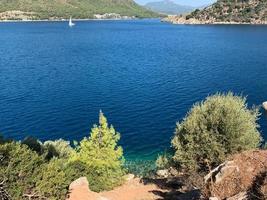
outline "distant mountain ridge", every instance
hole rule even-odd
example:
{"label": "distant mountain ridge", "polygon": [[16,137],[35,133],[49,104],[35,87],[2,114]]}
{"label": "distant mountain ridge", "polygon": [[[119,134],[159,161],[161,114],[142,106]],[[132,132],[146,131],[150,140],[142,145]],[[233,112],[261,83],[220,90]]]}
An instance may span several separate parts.
{"label": "distant mountain ridge", "polygon": [[188,13],[196,9],[195,7],[184,5],[180,5],[173,1],[169,0],[161,0],[163,1],[150,2],[145,5],[145,7],[155,12],[161,13],[164,14],[181,14]]}
{"label": "distant mountain ridge", "polygon": [[157,14],[144,8],[136,3],[132,0],[0,0],[0,20],[33,19],[55,19],[68,18],[71,16],[74,18],[84,19],[87,18],[94,18],[94,14],[116,13],[124,16],[133,16],[142,18],[145,17],[154,17],[158,16]]}
{"label": "distant mountain ridge", "polygon": [[236,23],[257,24],[267,24],[267,0],[219,0],[210,6],[209,6],[202,10],[196,10],[189,14],[185,17],[170,17],[165,20],[175,23],[182,24],[205,24],[228,23],[232,24]]}

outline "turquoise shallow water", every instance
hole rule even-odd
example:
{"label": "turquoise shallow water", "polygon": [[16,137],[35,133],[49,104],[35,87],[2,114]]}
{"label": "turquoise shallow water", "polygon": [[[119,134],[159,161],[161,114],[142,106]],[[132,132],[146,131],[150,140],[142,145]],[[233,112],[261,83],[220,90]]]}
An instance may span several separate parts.
{"label": "turquoise shallow water", "polygon": [[[20,139],[28,135],[36,136],[42,140],[62,138],[72,140],[78,140],[88,135],[90,128],[98,119],[98,113],[101,108],[110,121],[121,134],[121,143],[128,158],[150,159],[161,151],[170,146],[170,139],[174,133],[175,122],[182,119],[192,104],[218,91],[224,92],[230,90],[237,93],[247,95],[249,104],[260,105],[267,97],[267,26],[231,25],[204,25],[198,26],[174,25],[162,23],[158,20],[138,20],[134,21],[91,21],[77,22],[75,28],[69,28],[66,22],[38,22],[16,23],[0,23],[0,132],[8,137]],[[266,116],[264,112],[260,120],[262,134],[267,136]]]}

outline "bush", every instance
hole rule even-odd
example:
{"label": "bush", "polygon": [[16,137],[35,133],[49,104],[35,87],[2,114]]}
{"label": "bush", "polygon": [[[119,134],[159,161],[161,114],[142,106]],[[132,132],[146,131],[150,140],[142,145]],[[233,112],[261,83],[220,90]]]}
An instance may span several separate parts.
{"label": "bush", "polygon": [[37,175],[41,173],[41,167],[44,163],[44,159],[35,152],[31,151],[26,145],[22,145],[16,142],[7,143],[0,146],[0,160],[1,158],[0,167],[0,180],[7,180],[6,184],[8,192],[12,198],[12,199],[17,200],[21,200],[24,194],[32,193],[30,192],[35,186],[36,179]]}
{"label": "bush", "polygon": [[[7,142],[9,143],[0,144],[0,182],[4,181],[7,189],[8,194],[15,200],[20,200],[28,197],[26,195],[34,195],[37,197],[54,200],[64,200],[67,193],[68,186],[74,178],[78,178],[73,173],[68,175],[65,173],[74,170],[68,164],[67,159],[61,159],[55,158],[51,160],[46,160],[44,155],[38,155],[38,153],[30,149],[27,145],[16,142]],[[80,175],[79,172],[75,174]]]}
{"label": "bush", "polygon": [[105,117],[102,112],[100,112],[99,119],[99,126],[96,125],[92,128],[91,133],[89,138],[85,138],[80,142],[80,146],[77,147],[77,153],[73,155],[71,161],[79,161],[85,164],[88,169],[87,171],[88,173],[87,175],[90,186],[91,189],[95,191],[108,190],[112,189],[116,186],[122,183],[123,179],[122,178],[125,173],[123,166],[124,162],[123,153],[122,147],[118,146],[117,144],[120,138],[120,133],[116,132],[113,126],[109,126]]}
{"label": "bush", "polygon": [[43,168],[37,178],[35,191],[37,189],[37,193],[43,197],[44,197],[50,200],[60,200],[60,199],[64,200],[68,191],[68,187],[70,183],[70,181],[68,181],[67,176],[65,173],[64,169],[66,161],[62,159],[52,159],[49,163],[43,166]]}
{"label": "bush", "polygon": [[46,149],[47,153],[47,157],[52,157],[65,158],[69,158],[72,153],[74,153],[74,149],[71,146],[69,141],[66,141],[62,139],[58,139],[60,140],[51,141],[47,141],[43,143],[44,149]]}
{"label": "bush", "polygon": [[177,123],[175,135],[172,141],[172,145],[175,151],[174,160],[178,166],[196,170],[205,170],[216,165],[225,160],[227,156],[245,150],[253,149],[258,147],[261,140],[260,132],[256,129],[260,126],[257,123],[259,115],[258,109],[248,109],[245,97],[236,96],[231,93],[226,94],[217,94],[213,96],[207,97],[205,101],[194,105],[193,107],[181,123]]}

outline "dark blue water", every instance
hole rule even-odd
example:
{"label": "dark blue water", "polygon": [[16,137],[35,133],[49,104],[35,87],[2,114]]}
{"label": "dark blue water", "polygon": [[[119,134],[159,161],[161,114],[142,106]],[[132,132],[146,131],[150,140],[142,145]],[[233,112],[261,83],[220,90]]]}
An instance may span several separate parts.
{"label": "dark blue water", "polygon": [[[66,22],[0,23],[0,132],[7,137],[21,139],[28,135],[33,135],[43,140],[61,138],[72,140],[78,140],[88,135],[93,124],[97,122],[99,109],[102,109],[110,121],[121,134],[121,142],[128,158],[149,158],[170,145],[170,139],[173,134],[176,121],[181,120],[194,102],[202,100],[207,96],[218,91],[223,92],[231,90],[236,93],[248,96],[248,103],[259,105],[267,99],[267,26],[231,25],[207,25],[195,26],[173,25],[161,23],[157,20],[142,20],[138,21],[100,21],[78,22],[74,28],[69,28]],[[260,120],[261,132],[267,136],[267,121],[264,113]]]}

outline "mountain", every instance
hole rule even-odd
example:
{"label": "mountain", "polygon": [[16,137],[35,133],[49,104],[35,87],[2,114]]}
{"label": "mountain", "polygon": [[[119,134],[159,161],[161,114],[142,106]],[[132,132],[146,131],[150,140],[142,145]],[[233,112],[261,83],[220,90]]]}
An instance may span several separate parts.
{"label": "mountain", "polygon": [[166,14],[181,14],[188,13],[194,10],[195,10],[195,8],[190,6],[182,5],[180,5],[170,0],[165,0],[161,1],[155,2],[150,2],[145,5],[145,7],[155,12]]}
{"label": "mountain", "polygon": [[171,17],[166,20],[175,23],[182,23],[186,24],[189,23],[196,24],[202,24],[207,23],[211,24],[222,23],[228,23],[232,24],[236,23],[261,24],[267,24],[267,0],[218,0],[217,2],[206,8],[202,10],[196,10],[189,14],[185,17]]}
{"label": "mountain", "polygon": [[147,17],[157,17],[157,14],[142,7],[137,4],[132,0],[0,0],[0,19],[39,19],[55,19],[68,18],[70,17],[83,19],[84,18],[94,18],[94,14],[116,13],[124,16],[133,16],[142,18]]}

